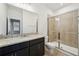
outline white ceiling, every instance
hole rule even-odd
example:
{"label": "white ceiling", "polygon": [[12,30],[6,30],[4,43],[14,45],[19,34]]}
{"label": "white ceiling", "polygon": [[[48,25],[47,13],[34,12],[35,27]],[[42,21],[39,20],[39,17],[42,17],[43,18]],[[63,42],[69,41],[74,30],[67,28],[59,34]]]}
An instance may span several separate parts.
{"label": "white ceiling", "polygon": [[36,5],[39,7],[38,5],[41,5],[46,7],[52,10],[52,11],[56,11],[62,8],[66,7],[70,5],[74,4],[76,3],[25,3],[23,4],[31,5],[35,6]]}
{"label": "white ceiling", "polygon": [[53,11],[55,11],[65,7],[71,5],[73,3],[42,3],[44,4],[40,4],[46,6],[47,7]]}

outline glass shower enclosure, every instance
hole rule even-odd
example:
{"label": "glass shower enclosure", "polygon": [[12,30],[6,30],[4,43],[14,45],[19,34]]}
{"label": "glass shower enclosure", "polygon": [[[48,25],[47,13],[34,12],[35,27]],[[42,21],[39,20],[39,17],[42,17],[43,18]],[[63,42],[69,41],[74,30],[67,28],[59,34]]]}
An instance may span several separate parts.
{"label": "glass shower enclosure", "polygon": [[78,34],[78,29],[76,28],[78,28],[77,24],[78,26],[77,22],[78,12],[78,10],[73,10],[75,11],[68,12],[64,14],[59,16],[60,18],[60,49],[62,49],[67,52],[73,55],[78,55],[78,35],[77,32]]}
{"label": "glass shower enclosure", "polygon": [[57,47],[59,49],[63,50],[63,51],[68,53],[72,55],[79,55],[79,45],[78,47],[79,43],[78,44],[79,40],[79,15],[78,17],[79,10],[77,9],[78,10],[74,10],[60,15],[56,16],[50,18],[48,24],[49,22],[49,27],[48,25],[49,28],[48,33],[49,33],[48,37],[50,38],[48,38],[50,43],[51,41],[52,43],[56,42],[57,44],[56,48]]}

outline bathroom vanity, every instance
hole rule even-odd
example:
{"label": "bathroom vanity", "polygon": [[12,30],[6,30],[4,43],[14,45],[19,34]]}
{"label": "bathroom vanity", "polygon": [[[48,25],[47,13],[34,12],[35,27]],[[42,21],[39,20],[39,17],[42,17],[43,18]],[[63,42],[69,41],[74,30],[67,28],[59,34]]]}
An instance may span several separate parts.
{"label": "bathroom vanity", "polygon": [[38,35],[30,35],[26,37],[19,37],[7,39],[1,39],[0,42],[0,56],[43,56],[44,54],[44,36],[42,35],[36,34]]}

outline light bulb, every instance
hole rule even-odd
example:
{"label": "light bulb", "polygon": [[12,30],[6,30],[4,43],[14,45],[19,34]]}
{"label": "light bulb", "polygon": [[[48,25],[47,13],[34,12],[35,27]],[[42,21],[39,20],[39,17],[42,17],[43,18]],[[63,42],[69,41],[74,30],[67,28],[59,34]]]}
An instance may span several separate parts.
{"label": "light bulb", "polygon": [[56,20],[57,21],[61,20],[57,17]]}

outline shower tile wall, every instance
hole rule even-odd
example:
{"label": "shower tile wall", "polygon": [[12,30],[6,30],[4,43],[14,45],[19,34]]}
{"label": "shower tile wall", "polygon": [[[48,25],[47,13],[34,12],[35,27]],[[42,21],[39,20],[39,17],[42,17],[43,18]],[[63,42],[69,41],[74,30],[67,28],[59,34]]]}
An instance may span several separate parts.
{"label": "shower tile wall", "polygon": [[[78,50],[78,37],[79,37],[79,35],[77,34],[78,33],[78,29],[77,29],[78,27],[77,27],[78,23],[77,24],[78,10],[71,11],[58,16],[52,17],[49,19],[49,42],[54,42],[55,41],[57,42],[58,39],[57,39],[58,38],[58,30],[60,32],[60,47],[62,47],[62,49],[65,49],[66,50],[61,44],[61,43],[67,46],[74,48],[74,49]],[[60,22],[60,27],[57,28],[57,22],[56,22],[56,17],[59,17],[60,20],[59,21]],[[77,35],[78,35],[78,36]],[[72,52],[71,53],[72,53]]]}
{"label": "shower tile wall", "polygon": [[61,29],[60,31],[61,35],[60,33],[61,38],[61,41],[65,44],[72,47],[78,48],[78,44],[77,33],[77,19],[78,13],[77,15],[78,11],[76,10],[74,11],[72,11],[64,14],[60,16],[61,21],[60,19],[61,25]]}
{"label": "shower tile wall", "polygon": [[49,42],[53,42],[57,40],[57,36],[56,25],[55,17],[51,17],[50,19],[49,17],[48,24],[48,36]]}

